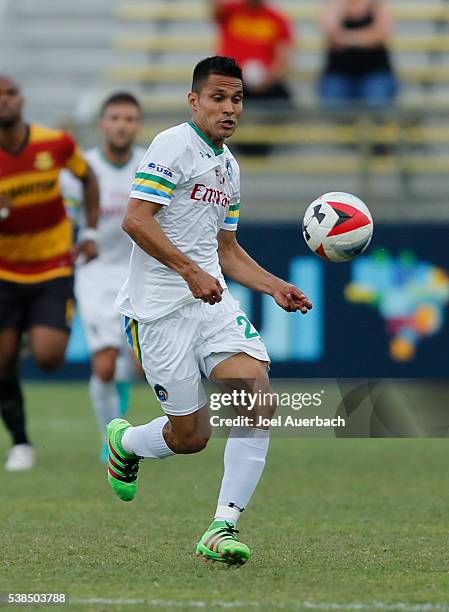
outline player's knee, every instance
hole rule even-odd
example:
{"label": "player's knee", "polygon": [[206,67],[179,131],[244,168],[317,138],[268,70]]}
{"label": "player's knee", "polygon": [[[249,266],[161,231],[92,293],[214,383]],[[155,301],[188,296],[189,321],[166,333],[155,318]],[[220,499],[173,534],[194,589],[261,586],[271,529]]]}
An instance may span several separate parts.
{"label": "player's knee", "polygon": [[114,380],[115,374],[115,363],[110,363],[103,362],[100,364],[94,364],[94,372],[95,376],[105,383],[108,383]]}
{"label": "player's knee", "polygon": [[206,448],[208,442],[210,438],[210,434],[205,432],[200,435],[196,434],[192,434],[182,437],[179,441],[178,452],[182,454],[191,454],[199,452]]}
{"label": "player's knee", "polygon": [[260,418],[265,419],[271,419],[274,415],[276,411],[277,407],[277,402],[273,400],[273,401],[267,398],[262,402],[256,406],[255,411],[256,416],[258,421]]}
{"label": "player's knee", "polygon": [[49,373],[54,372],[59,369],[62,365],[64,361],[64,354],[37,354],[35,356],[38,366],[44,371]]}
{"label": "player's knee", "polygon": [[116,349],[109,348],[99,351],[94,354],[92,366],[94,375],[104,383],[108,383],[114,380],[115,376],[117,357],[117,353]]}

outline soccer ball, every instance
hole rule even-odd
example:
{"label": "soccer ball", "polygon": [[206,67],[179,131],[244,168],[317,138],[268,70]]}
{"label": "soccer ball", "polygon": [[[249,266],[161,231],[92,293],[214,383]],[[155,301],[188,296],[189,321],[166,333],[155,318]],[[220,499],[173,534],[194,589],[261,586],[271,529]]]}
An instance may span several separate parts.
{"label": "soccer ball", "polygon": [[351,194],[340,192],[331,192],[323,195],[310,204],[305,213],[302,225],[302,230],[305,241],[312,251],[325,260],[335,262],[349,261],[364,252],[370,243],[373,231],[373,221],[370,213],[363,201]]}

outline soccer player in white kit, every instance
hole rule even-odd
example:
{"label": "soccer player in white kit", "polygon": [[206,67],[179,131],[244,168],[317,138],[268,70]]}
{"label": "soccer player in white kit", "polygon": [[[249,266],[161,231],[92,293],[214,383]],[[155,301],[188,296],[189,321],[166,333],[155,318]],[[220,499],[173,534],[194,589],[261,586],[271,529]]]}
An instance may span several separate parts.
{"label": "soccer player in white kit", "polygon": [[[204,449],[211,434],[207,402],[201,381],[201,373],[211,380],[230,388],[269,392],[268,368],[269,358],[260,337],[226,287],[224,275],[252,289],[271,295],[279,306],[290,312],[306,313],[313,305],[299,289],[264,270],[239,246],[236,236],[240,204],[239,166],[223,141],[234,133],[242,109],[243,97],[242,72],[233,59],[213,56],[202,61],[194,69],[192,90],[187,96],[193,120],[162,132],[152,142],[136,174],[123,226],[134,242],[128,277],[115,302],[124,316],[124,325],[131,344],[139,351],[147,380],[153,388],[165,414],[145,425],[133,427],[124,419],[115,419],[108,426],[109,457],[107,478],[118,497],[127,502],[135,497],[140,458],[160,459],[179,453],[193,453]],[[237,540],[236,522],[255,490],[263,470],[269,442],[269,429],[241,426],[230,429],[224,457],[224,474],[214,519],[198,543],[196,552],[207,558],[231,564],[243,564],[250,556],[249,547]],[[272,416],[275,406],[255,405],[255,415]]]}
{"label": "soccer player in white kit", "polygon": [[[127,205],[129,193],[136,171],[145,153],[144,149],[133,146],[141,125],[141,110],[138,100],[129,93],[121,92],[109,96],[101,107],[99,128],[104,136],[104,144],[87,151],[85,156],[97,176],[100,190],[100,215],[97,230],[91,237],[96,239],[99,255],[95,261],[76,266],[75,293],[88,344],[92,357],[92,373],[89,385],[90,395],[102,437],[104,437],[106,424],[123,412],[126,401],[130,378],[134,366],[132,354],[123,333],[120,315],[114,305],[114,300],[127,275],[132,242],[121,228]],[[63,184],[65,196],[77,200],[78,183],[64,176]],[[107,445],[102,452],[102,458],[107,461]]]}

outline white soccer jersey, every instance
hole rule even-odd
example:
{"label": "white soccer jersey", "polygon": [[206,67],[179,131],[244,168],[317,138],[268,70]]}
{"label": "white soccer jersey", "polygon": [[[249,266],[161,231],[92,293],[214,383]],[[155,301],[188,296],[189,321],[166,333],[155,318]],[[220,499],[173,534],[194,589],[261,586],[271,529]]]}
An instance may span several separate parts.
{"label": "white soccer jersey", "polygon": [[[120,227],[126,210],[130,189],[136,171],[145,152],[143,149],[135,148],[129,161],[121,166],[116,166],[107,161],[101,150],[96,148],[87,152],[85,156],[96,175],[99,183],[100,199],[100,212],[98,224],[98,257],[86,264],[76,265],[75,284],[75,292],[89,347],[93,353],[108,347],[114,347],[120,350],[124,345],[124,341],[119,312],[113,307],[117,293],[127,276],[132,243],[129,237]],[[61,179],[64,198],[80,203],[82,193],[79,182],[75,180],[68,173]]]}
{"label": "white soccer jersey", "polygon": [[[189,122],[171,128],[157,135],[151,144],[138,170],[131,191],[131,197],[164,205],[154,217],[170,241],[202,269],[220,280],[222,287],[226,287],[219,264],[217,235],[220,229],[235,231],[238,223],[240,202],[240,180],[238,164],[226,145],[218,150],[193,122]],[[195,300],[187,284],[180,275],[143,251],[134,243],[131,256],[128,277],[117,298],[116,305],[122,314],[142,322],[148,322],[164,316],[183,305]]]}
{"label": "white soccer jersey", "polygon": [[[100,198],[100,212],[98,224],[98,257],[87,265],[78,265],[76,274],[86,275],[100,283],[106,281],[105,274],[112,275],[118,289],[126,277],[132,246],[132,242],[126,233],[120,228],[126,211],[130,189],[137,169],[145,153],[144,149],[134,148],[130,159],[126,164],[119,166],[113,164],[107,160],[100,148],[95,148],[85,152],[85,158],[95,173],[99,184]],[[62,176],[62,188],[65,197],[72,200],[80,201],[82,196],[80,183],[69,176]]]}

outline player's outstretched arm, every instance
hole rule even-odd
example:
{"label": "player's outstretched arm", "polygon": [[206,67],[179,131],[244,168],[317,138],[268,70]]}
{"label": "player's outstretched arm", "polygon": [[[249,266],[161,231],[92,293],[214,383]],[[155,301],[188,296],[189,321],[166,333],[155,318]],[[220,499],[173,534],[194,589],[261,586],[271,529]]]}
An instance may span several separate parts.
{"label": "player's outstretched arm", "polygon": [[218,280],[203,270],[173,245],[154,218],[155,214],[161,209],[162,205],[147,201],[131,198],[129,201],[127,211],[122,226],[123,230],[147,253],[182,276],[188,285],[194,297],[209,303],[214,304],[221,301],[222,288]]}
{"label": "player's outstretched arm", "polygon": [[238,243],[234,231],[221,230],[218,235],[218,250],[221,268],[225,275],[235,281],[249,288],[272,296],[280,307],[289,312],[299,311],[305,314],[312,308],[312,304],[305,294],[296,287],[273,275],[263,268],[254,260],[249,255]]}

